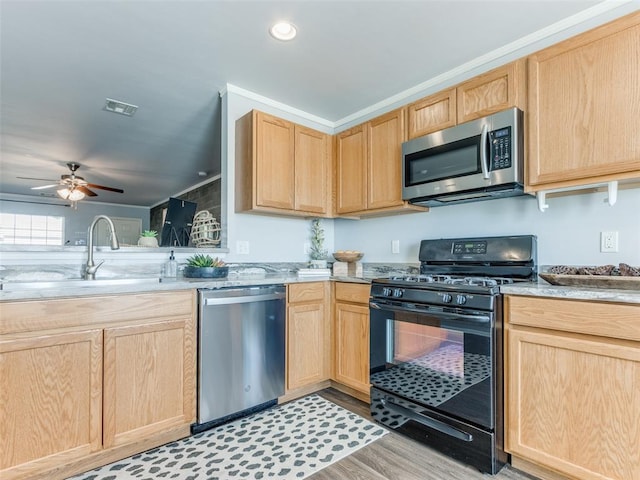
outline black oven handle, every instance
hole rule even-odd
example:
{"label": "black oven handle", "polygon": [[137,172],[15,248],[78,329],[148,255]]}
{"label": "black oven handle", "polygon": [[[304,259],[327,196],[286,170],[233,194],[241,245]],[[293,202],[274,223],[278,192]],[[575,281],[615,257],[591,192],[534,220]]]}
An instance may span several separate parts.
{"label": "black oven handle", "polygon": [[449,425],[441,421],[425,415],[415,412],[392,401],[387,400],[383,398],[380,401],[382,405],[390,410],[390,411],[398,413],[426,426],[466,442],[470,442],[474,439],[472,435]]}
{"label": "black oven handle", "polygon": [[491,322],[491,317],[488,315],[469,315],[454,313],[443,312],[443,311],[434,312],[424,309],[413,308],[406,306],[399,307],[394,305],[370,301],[369,305],[372,308],[380,310],[387,310],[401,312],[411,312],[423,314],[436,315],[440,318],[451,320],[455,320],[474,323],[475,324],[487,324]]}

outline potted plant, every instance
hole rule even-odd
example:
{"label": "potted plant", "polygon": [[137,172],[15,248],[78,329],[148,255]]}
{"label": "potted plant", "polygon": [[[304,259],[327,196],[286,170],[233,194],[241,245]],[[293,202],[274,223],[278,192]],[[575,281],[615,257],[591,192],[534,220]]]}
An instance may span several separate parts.
{"label": "potted plant", "polygon": [[324,249],[324,231],[320,223],[320,218],[314,218],[311,223],[311,234],[310,238],[311,242],[309,253],[310,261],[310,268],[327,268],[327,264],[326,259],[328,255],[328,251]]}
{"label": "potted plant", "polygon": [[183,270],[184,277],[191,278],[223,278],[228,276],[228,266],[226,266],[224,262],[217,257],[213,258],[209,255],[199,254],[195,254],[187,259],[187,264]]}
{"label": "potted plant", "polygon": [[138,246],[145,247],[158,247],[157,235],[157,231],[153,230],[144,230],[141,234],[140,238],[138,240]]}

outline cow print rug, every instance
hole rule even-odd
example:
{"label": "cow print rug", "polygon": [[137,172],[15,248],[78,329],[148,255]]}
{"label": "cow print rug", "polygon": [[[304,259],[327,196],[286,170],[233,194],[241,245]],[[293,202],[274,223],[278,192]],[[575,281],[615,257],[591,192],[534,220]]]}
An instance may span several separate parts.
{"label": "cow print rug", "polygon": [[183,480],[254,479],[302,479],[343,458],[386,434],[385,429],[316,395],[311,395],[249,416],[201,433],[70,478],[77,480],[172,479]]}

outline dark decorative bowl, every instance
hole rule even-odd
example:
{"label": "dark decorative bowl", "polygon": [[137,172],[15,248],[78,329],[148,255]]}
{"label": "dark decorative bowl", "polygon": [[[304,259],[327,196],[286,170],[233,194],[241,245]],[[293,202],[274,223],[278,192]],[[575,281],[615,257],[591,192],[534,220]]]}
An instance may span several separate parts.
{"label": "dark decorative bowl", "polygon": [[217,267],[201,267],[185,266],[183,272],[184,277],[189,278],[226,278],[228,275],[229,266]]}

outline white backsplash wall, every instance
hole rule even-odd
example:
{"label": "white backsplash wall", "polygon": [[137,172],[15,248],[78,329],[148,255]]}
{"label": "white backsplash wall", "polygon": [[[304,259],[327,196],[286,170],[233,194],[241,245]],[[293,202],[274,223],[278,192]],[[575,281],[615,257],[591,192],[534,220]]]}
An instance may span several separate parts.
{"label": "white backsplash wall", "polygon": [[[418,262],[419,243],[423,239],[481,236],[535,234],[538,238],[538,261],[540,265],[562,264],[573,265],[593,265],[626,263],[636,266],[640,266],[640,189],[619,190],[617,203],[612,207],[605,203],[606,193],[595,193],[575,195],[548,199],[549,209],[543,213],[538,210],[536,199],[527,196],[432,208],[430,212],[392,216],[356,221],[339,219],[335,221],[335,249],[349,249],[365,251],[364,262]],[[600,253],[600,235],[601,231],[619,231],[619,253]],[[400,254],[391,253],[392,240],[400,240]]]}

